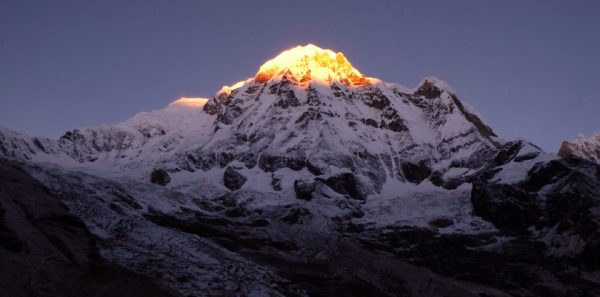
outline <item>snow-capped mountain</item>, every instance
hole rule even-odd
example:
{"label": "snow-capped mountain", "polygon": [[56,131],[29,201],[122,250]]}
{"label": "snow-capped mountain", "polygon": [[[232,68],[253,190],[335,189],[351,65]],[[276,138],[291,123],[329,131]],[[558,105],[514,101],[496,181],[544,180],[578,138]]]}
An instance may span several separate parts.
{"label": "snow-capped mountain", "polygon": [[[0,296],[6,286],[14,296],[38,296],[21,292],[19,286],[1,277],[4,272],[32,275],[30,291],[59,292],[71,282],[43,276],[55,273],[53,265],[41,274],[35,265],[6,266],[2,263],[29,263],[48,261],[76,274],[88,274],[90,258],[75,251],[81,246],[94,252],[103,271],[118,271],[134,284],[152,283],[146,289],[163,295],[188,296],[600,296],[599,258],[600,202],[600,165],[575,156],[561,157],[547,153],[525,140],[507,141],[500,139],[473,108],[459,100],[453,89],[437,78],[427,77],[414,89],[368,77],[353,67],[343,54],[308,45],[293,48],[264,63],[254,76],[219,90],[212,98],[182,98],[157,111],[142,112],[121,123],[71,130],[58,139],[35,138],[0,127],[0,230]],[[81,284],[120,286],[109,280],[84,280]],[[47,253],[29,253],[32,243],[39,243]],[[86,236],[72,239],[73,230]],[[131,295],[147,293],[133,289]],[[86,261],[82,266],[74,255]]]}
{"label": "snow-capped mountain", "polygon": [[566,157],[571,155],[598,162],[600,162],[600,131],[588,138],[587,138],[580,134],[575,140],[569,141],[564,141],[561,145],[559,150],[558,155],[562,157]]}
{"label": "snow-capped mountain", "polygon": [[59,163],[66,166],[102,168],[118,171],[142,171],[163,168],[169,172],[207,170],[237,161],[249,168],[257,167],[268,173],[286,167],[298,170],[306,168],[317,176],[344,171],[355,173],[363,184],[365,193],[379,192],[387,179],[418,183],[432,175],[443,176],[453,167],[453,171],[478,169],[494,153],[502,142],[473,109],[460,101],[448,85],[433,77],[425,78],[415,90],[367,77],[354,68],[343,54],[308,45],[288,50],[262,65],[254,77],[222,89],[201,108],[203,100],[180,99],[162,110],[139,114],[120,124],[72,130],[57,140],[30,138],[6,131],[2,135],[0,148],[5,155]]}

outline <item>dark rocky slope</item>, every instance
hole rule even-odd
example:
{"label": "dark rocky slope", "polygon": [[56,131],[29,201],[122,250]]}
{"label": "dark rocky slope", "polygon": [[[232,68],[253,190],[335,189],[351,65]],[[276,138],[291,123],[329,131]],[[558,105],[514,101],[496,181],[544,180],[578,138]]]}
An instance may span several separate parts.
{"label": "dark rocky slope", "polygon": [[16,163],[0,159],[0,296],[20,297],[63,296],[87,296],[91,297],[110,296],[172,296],[169,292],[153,284],[151,280],[136,274],[124,268],[107,262],[99,255],[95,240],[81,220],[71,214],[67,208],[41,184],[33,178]]}

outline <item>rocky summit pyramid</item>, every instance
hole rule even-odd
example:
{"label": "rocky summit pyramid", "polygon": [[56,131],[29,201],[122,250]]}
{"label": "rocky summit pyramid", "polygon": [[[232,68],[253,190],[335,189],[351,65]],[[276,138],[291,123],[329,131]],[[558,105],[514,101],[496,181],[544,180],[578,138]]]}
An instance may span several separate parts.
{"label": "rocky summit pyramid", "polygon": [[[291,48],[260,66],[254,76],[219,90],[212,98],[180,98],[163,109],[138,114],[121,123],[70,130],[58,139],[32,137],[1,127],[0,136],[0,296],[38,296],[37,291],[59,296],[72,287],[78,295],[103,296],[97,288],[110,285],[114,292],[128,288],[128,296],[143,296],[153,292],[165,296],[600,296],[600,213],[600,165],[571,154],[557,157],[524,140],[509,141],[499,138],[474,109],[460,100],[454,90],[438,78],[427,77],[414,89],[368,77],[355,68],[344,54],[310,45]],[[122,275],[127,282],[114,283],[109,274]],[[27,281],[6,275],[28,275]],[[48,268],[32,264],[46,261]]]}

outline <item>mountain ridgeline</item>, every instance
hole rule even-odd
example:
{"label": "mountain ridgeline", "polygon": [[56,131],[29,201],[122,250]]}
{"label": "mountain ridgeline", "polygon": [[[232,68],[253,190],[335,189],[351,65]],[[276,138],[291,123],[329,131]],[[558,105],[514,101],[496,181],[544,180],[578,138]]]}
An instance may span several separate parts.
{"label": "mountain ridgeline", "polygon": [[[39,154],[51,162],[54,158],[45,155],[60,155],[62,160],[71,159],[85,167],[99,160],[116,168],[163,167],[168,171],[208,170],[214,167],[224,167],[235,161],[270,172],[283,168],[298,170],[305,168],[318,176],[344,170],[356,175],[365,194],[378,192],[388,179],[418,183],[432,176],[439,180],[450,168],[478,169],[496,153],[503,142],[472,108],[462,103],[446,84],[432,77],[426,79],[414,90],[362,76],[343,57],[342,66],[336,64],[340,56],[310,45],[285,52],[277,58],[288,62],[279,72],[260,72],[254,77],[237,84],[235,88],[225,87],[201,109],[182,106],[170,106],[163,110],[140,114],[121,124],[79,129],[68,132],[58,140],[21,137],[17,134],[4,132],[0,148],[4,155],[35,160]],[[350,71],[354,80],[348,79],[343,71]],[[297,50],[307,54],[297,57]],[[298,59],[289,62],[288,55]],[[327,80],[323,80],[324,73],[328,71]]]}

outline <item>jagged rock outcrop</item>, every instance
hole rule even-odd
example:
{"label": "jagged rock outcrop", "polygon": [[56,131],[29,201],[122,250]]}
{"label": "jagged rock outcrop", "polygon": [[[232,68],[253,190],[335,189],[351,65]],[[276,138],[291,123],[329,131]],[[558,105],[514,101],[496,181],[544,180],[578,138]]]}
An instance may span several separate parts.
{"label": "jagged rock outcrop", "polygon": [[558,155],[562,157],[572,156],[576,156],[596,162],[600,162],[600,132],[599,132],[586,139],[582,134],[576,140],[570,141],[564,141],[559,148]]}

